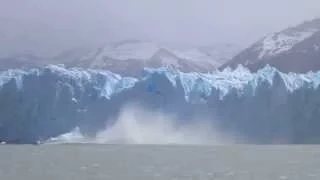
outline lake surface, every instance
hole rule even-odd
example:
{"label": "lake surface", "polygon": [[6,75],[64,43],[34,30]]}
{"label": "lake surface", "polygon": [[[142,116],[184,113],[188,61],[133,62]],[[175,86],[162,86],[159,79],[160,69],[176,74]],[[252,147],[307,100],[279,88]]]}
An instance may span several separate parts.
{"label": "lake surface", "polygon": [[15,146],[9,145],[0,145],[0,180],[93,180],[97,179],[106,180],[150,180],[154,179],[163,180],[195,179],[204,180],[211,180],[215,179],[224,180],[284,180],[288,179],[293,180],[320,180],[320,146],[244,146],[240,145],[232,146],[175,146],[141,145],[103,145],[76,144],[72,145],[43,145],[39,146],[19,145]]}

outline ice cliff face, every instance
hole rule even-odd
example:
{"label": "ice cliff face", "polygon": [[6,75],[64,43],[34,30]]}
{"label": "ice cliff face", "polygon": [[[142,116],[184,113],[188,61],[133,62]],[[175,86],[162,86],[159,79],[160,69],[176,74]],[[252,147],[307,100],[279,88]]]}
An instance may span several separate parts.
{"label": "ice cliff face", "polygon": [[80,69],[68,69],[58,66],[49,66],[42,69],[18,70],[10,70],[0,73],[0,140],[11,143],[31,143],[41,140],[46,140],[69,132],[76,128],[83,134],[89,137],[93,137],[108,124],[117,123],[112,121],[119,113],[122,107],[129,103],[134,103],[150,111],[162,112],[174,115],[180,124],[195,121],[209,121],[221,131],[232,136],[237,140],[252,143],[272,143],[276,142],[297,143],[304,143],[320,139],[320,123],[319,119],[320,115],[320,72],[303,74],[284,74],[269,66],[255,73],[250,73],[247,69],[240,67],[233,71],[227,70],[211,74],[189,73],[183,73],[174,69],[167,68],[153,69],[145,69],[143,76],[139,78],[122,77],[107,71],[86,70]]}

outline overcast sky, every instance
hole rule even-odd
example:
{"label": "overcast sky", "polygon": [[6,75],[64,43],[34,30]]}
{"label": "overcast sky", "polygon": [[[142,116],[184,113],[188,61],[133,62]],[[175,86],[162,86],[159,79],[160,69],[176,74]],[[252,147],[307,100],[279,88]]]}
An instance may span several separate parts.
{"label": "overcast sky", "polygon": [[320,17],[320,0],[314,0],[0,0],[0,55],[27,51],[31,51],[43,55],[50,56],[66,49],[82,46],[95,46],[112,41],[128,39],[138,39],[165,42],[187,43],[198,45],[205,45],[221,42],[243,44],[249,44],[267,34],[312,18]]}

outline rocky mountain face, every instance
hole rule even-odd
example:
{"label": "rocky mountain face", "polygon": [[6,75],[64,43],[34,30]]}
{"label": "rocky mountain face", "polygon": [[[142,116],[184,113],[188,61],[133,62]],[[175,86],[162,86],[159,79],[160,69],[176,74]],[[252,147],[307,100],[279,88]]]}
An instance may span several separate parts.
{"label": "rocky mountain face", "polygon": [[0,71],[2,70],[18,68],[25,68],[36,67],[40,67],[46,64],[47,64],[47,60],[46,60],[31,53],[24,53],[22,54],[17,54],[12,56],[6,57],[1,57],[0,60]]}
{"label": "rocky mountain face", "polygon": [[118,73],[128,75],[133,75],[140,72],[146,67],[152,68],[165,67],[169,66],[185,72],[189,72],[193,71],[198,72],[207,72],[214,71],[221,63],[205,52],[197,48],[188,49],[182,48],[182,49],[163,46],[152,42],[132,41],[125,41],[120,43],[110,44],[93,51],[80,59],[69,63],[70,66],[77,66],[98,69],[106,69]]}
{"label": "rocky mountain face", "polygon": [[279,32],[268,35],[258,41],[248,48],[241,52],[237,55],[230,61],[220,67],[222,69],[228,67],[234,68],[240,64],[244,65],[254,71],[268,64],[275,67],[284,72],[303,72],[319,70],[320,68],[320,19],[315,19],[311,21],[307,21],[295,27],[292,27]]}
{"label": "rocky mountain face", "polygon": [[120,42],[107,44],[99,48],[79,48],[66,51],[52,58],[41,58],[31,54],[24,54],[0,59],[0,67],[1,69],[29,67],[40,67],[49,64],[63,64],[68,67],[77,67],[108,70],[124,75],[137,75],[146,68],[172,67],[184,72],[210,72],[214,71],[239,51],[238,46],[230,44],[219,44],[212,46],[200,47],[178,46],[135,40],[129,40]]}
{"label": "rocky mountain face", "polygon": [[136,40],[130,40],[107,44],[98,48],[83,48],[68,50],[52,58],[42,58],[29,53],[15,55],[10,57],[0,58],[0,70],[12,68],[19,68],[40,67],[49,64],[64,64],[68,67],[78,67],[108,70],[125,75],[135,75],[142,71],[146,67],[152,68],[165,67],[170,66],[184,72],[209,72],[214,71],[218,68],[223,69],[227,67],[235,68],[240,64],[254,71],[263,67],[268,64],[275,67],[284,72],[303,72],[320,70],[320,19],[314,19],[272,34],[267,35],[243,51],[238,46],[231,44],[219,44],[203,47],[176,46]]}

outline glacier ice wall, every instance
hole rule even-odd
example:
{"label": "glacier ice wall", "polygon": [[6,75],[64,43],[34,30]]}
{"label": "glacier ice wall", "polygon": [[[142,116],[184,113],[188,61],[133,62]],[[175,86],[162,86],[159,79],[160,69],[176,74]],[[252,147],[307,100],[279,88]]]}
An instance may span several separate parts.
{"label": "glacier ice wall", "polygon": [[61,135],[70,132],[76,128],[83,134],[89,137],[94,137],[109,124],[117,122],[112,122],[119,114],[123,106],[129,103],[133,103],[150,111],[174,114],[178,122],[182,124],[194,121],[209,121],[222,132],[250,143],[274,143],[278,142],[291,143],[303,143],[316,142],[320,137],[320,118],[320,72],[303,74],[284,74],[271,67],[267,66],[256,73],[251,73],[246,69],[240,66],[234,71],[227,70],[210,74],[190,73],[183,73],[171,68],[146,69],[139,78],[122,77],[116,74],[105,71],[76,69],[78,68],[67,69],[62,66],[48,66],[42,69],[16,70],[8,70],[0,73],[0,141],[12,143],[32,143]]}

